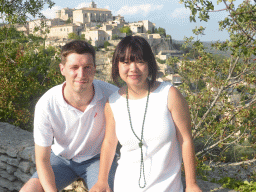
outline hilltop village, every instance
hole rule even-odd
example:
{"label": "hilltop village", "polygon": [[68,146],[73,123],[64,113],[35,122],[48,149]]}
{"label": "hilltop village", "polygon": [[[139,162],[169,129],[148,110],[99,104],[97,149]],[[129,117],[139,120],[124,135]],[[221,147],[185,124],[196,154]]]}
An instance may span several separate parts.
{"label": "hilltop village", "polygon": [[[129,28],[132,33],[145,38],[150,44],[155,55],[162,54],[165,60],[167,56],[178,56],[182,54],[181,52],[173,49],[171,38],[164,37],[154,31],[156,25],[148,20],[129,23],[125,22],[124,17],[120,15],[114,16],[110,10],[103,8],[98,8],[93,0],[88,7],[78,9],[70,8],[64,8],[55,12],[55,19],[46,19],[44,20],[40,19],[29,21],[27,25],[16,26],[17,30],[23,31],[27,34],[32,34],[46,38],[46,46],[50,45],[53,46],[63,46],[69,39],[69,34],[77,35],[82,37],[96,47],[103,47],[105,42],[108,41],[120,39],[126,36],[126,33],[119,32],[121,28]],[[117,44],[113,41],[112,41],[112,46]],[[37,29],[41,26],[40,30]]]}

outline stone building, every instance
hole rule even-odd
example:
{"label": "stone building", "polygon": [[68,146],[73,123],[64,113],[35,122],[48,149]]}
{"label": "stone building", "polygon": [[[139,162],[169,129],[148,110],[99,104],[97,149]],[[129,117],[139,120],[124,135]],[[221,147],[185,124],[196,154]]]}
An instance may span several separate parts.
{"label": "stone building", "polygon": [[25,35],[28,35],[29,33],[29,29],[28,24],[20,25],[22,24],[15,24],[14,26],[18,32],[19,31],[24,32]]}
{"label": "stone building", "polygon": [[129,26],[132,32],[132,33],[136,34],[137,33],[143,33],[143,23],[130,23]]}
{"label": "stone building", "polygon": [[66,21],[66,20],[70,19],[73,23],[77,24],[78,23],[84,24],[89,23],[94,23],[92,22],[98,23],[107,22],[112,20],[112,14],[110,10],[102,8],[97,8],[97,5],[96,5],[93,0],[89,6],[90,7],[86,7],[79,9],[74,9],[66,8],[59,10],[58,9],[55,13],[56,16],[55,17]]}
{"label": "stone building", "polygon": [[72,21],[73,15],[73,11],[76,9],[64,8],[60,10],[57,10],[55,13],[55,18],[58,18],[66,21],[70,18]]}
{"label": "stone building", "polygon": [[87,23],[91,23],[93,22],[98,23],[107,22],[112,20],[112,16],[111,11],[107,10],[109,9],[97,8],[91,8],[86,7],[84,8],[73,11],[73,23],[83,23],[83,24]]}
{"label": "stone building", "polygon": [[91,41],[91,44],[94,46],[100,47],[103,46],[105,41],[107,41],[111,40],[113,35],[117,35],[120,37],[125,37],[126,35],[125,33],[121,33],[119,30],[119,28],[113,25],[105,24],[103,26],[98,29],[94,27],[94,28],[87,29],[81,32],[81,34],[84,34],[87,41]]}
{"label": "stone building", "polygon": [[132,32],[135,33],[147,33],[149,31],[153,32],[155,25],[155,23],[153,23],[148,20],[142,20],[144,21],[132,22],[134,23],[129,23],[129,26]]}
{"label": "stone building", "polygon": [[80,35],[81,31],[83,28],[83,26],[79,26],[71,23],[71,24],[60,25],[51,27],[49,30],[50,30],[49,35],[48,33],[47,37],[64,38],[68,38],[68,34],[70,33],[74,33],[78,35]]}
{"label": "stone building", "polygon": [[[51,28],[51,27],[65,24],[65,21],[61,19],[57,18],[53,19],[44,19],[46,20],[39,19],[31,21],[29,21],[29,34],[32,34],[40,36],[42,35],[42,31],[45,31],[47,29]],[[41,27],[43,24],[44,26],[40,29],[42,30],[37,31],[34,29]]]}

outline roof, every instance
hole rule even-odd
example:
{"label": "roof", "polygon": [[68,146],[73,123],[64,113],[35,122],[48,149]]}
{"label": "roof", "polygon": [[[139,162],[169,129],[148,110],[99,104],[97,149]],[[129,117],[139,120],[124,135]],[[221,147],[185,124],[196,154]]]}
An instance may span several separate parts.
{"label": "roof", "polygon": [[67,24],[54,26],[50,27],[52,28],[65,27],[69,26],[80,27],[76,25],[71,23],[72,24]]}
{"label": "roof", "polygon": [[83,10],[96,11],[110,11],[110,10],[102,8],[95,8],[83,7],[85,8],[77,9],[78,10]]}

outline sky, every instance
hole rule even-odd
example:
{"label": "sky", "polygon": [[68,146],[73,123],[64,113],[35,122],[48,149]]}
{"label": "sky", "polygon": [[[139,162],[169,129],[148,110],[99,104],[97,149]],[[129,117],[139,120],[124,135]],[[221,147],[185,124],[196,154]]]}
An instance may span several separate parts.
{"label": "sky", "polygon": [[[160,27],[165,29],[167,34],[171,35],[173,40],[184,40],[184,37],[188,37],[192,36],[196,39],[199,39],[203,41],[218,41],[216,40],[224,41],[230,37],[226,31],[219,31],[218,22],[224,19],[228,14],[228,13],[224,11],[220,12],[214,12],[210,13],[210,20],[207,22],[200,22],[198,19],[196,23],[190,23],[189,18],[190,14],[190,10],[185,8],[184,4],[179,3],[179,0],[112,0],[93,0],[97,4],[97,8],[105,8],[111,11],[113,16],[119,15],[124,16],[125,22],[135,22],[143,20],[148,20],[156,25],[157,28]],[[55,4],[52,9],[46,8],[41,12],[48,18],[55,18],[55,11],[66,7],[80,9],[78,8],[88,7],[92,0],[53,0]],[[196,26],[198,27],[202,26],[206,28],[204,35],[197,36],[193,35],[192,31]],[[223,3],[218,4],[214,3],[215,10],[224,9],[225,7]],[[242,0],[238,0],[234,3],[237,5],[243,2]],[[212,1],[217,3],[217,0]]]}

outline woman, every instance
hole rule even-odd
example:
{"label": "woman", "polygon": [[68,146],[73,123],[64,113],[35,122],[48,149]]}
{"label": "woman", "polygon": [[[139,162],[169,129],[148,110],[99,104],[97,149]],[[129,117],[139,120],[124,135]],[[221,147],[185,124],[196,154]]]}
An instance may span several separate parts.
{"label": "woman", "polygon": [[186,180],[186,192],[192,191],[197,192],[201,191],[196,183],[195,172],[195,158],[191,130],[190,118],[188,106],[185,100],[179,91],[168,82],[156,82],[157,65],[150,46],[144,38],[136,36],[127,36],[118,44],[113,57],[112,76],[114,81],[118,84],[121,78],[126,84],[110,96],[109,101],[105,107],[106,129],[105,137],[102,145],[101,154],[100,169],[98,181],[89,192],[100,191],[110,191],[108,184],[108,175],[115,152],[118,141],[122,144],[121,155],[115,177],[114,188],[114,192],[183,192],[183,188],[181,180],[181,170],[182,156],[184,164]]}

